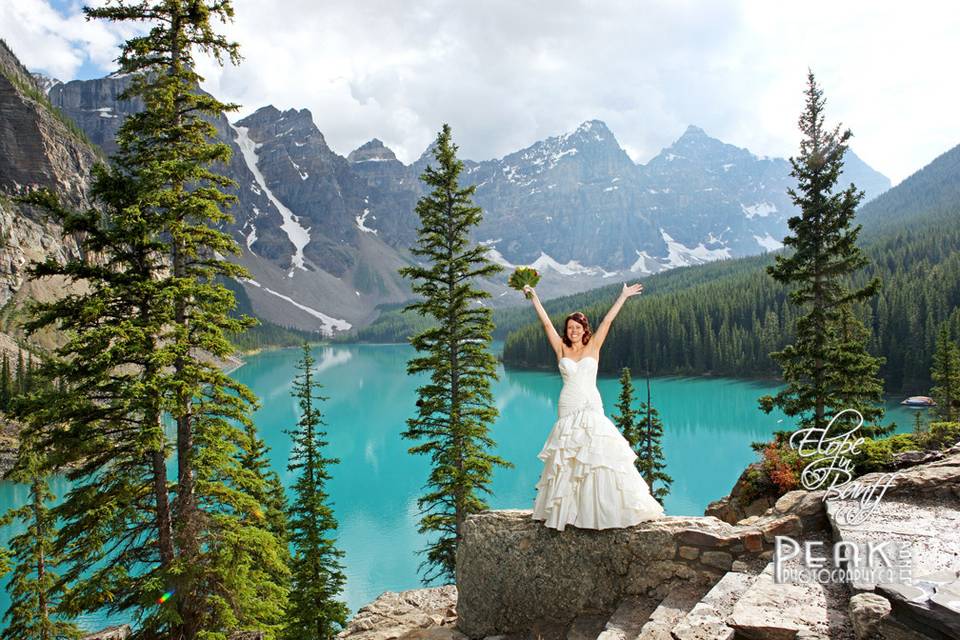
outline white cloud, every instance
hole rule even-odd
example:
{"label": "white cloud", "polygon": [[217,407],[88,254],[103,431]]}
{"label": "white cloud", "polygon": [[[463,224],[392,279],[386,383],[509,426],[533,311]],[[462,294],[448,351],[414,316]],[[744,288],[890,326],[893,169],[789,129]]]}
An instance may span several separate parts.
{"label": "white cloud", "polygon": [[[828,123],[841,122],[854,131],[853,147],[864,160],[897,182],[960,141],[960,122],[954,117],[960,86],[952,80],[960,13],[957,3],[832,2],[813,0],[799,10],[760,0],[742,0],[738,3],[544,0],[521,2],[502,0],[472,3],[437,0],[414,3],[372,0],[317,4],[311,0],[235,1],[236,21],[224,29],[241,44],[242,64],[223,68],[201,58],[199,67],[209,91],[244,108],[233,120],[269,103],[281,109],[308,107],[333,150],[344,155],[373,136],[382,139],[405,162],[416,160],[445,121],[451,124],[462,158],[495,158],[595,117],[606,121],[632,158],[643,163],[672,142],[692,122],[713,136],[763,155],[787,156],[796,152],[799,134],[796,128],[808,66],[814,70],[826,93]],[[65,79],[86,51],[96,61],[110,61],[112,43],[119,41],[116,26],[61,19],[41,0],[13,0],[13,8],[0,9],[0,33],[31,68],[43,68]]]}
{"label": "white cloud", "polygon": [[120,55],[119,46],[124,40],[138,32],[135,27],[125,24],[110,23],[100,20],[86,20],[81,11],[83,4],[95,6],[103,4],[102,0],[90,2],[71,1],[65,17],[45,0],[6,0],[0,4],[0,35],[27,68],[33,71],[40,71],[65,81],[73,79],[79,69],[86,61],[109,72],[116,67],[115,59]]}

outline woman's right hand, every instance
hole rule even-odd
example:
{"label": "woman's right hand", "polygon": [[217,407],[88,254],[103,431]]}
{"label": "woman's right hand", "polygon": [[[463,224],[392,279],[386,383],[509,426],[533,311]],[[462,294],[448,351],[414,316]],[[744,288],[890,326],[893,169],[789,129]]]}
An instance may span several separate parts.
{"label": "woman's right hand", "polygon": [[527,296],[527,297],[531,299],[536,296],[536,294],[535,290],[532,286],[528,285],[524,285],[523,290],[523,291]]}

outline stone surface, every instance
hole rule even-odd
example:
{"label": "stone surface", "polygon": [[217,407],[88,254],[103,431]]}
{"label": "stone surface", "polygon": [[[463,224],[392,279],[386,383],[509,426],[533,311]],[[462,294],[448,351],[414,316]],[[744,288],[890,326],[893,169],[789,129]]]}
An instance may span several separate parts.
{"label": "stone surface", "polygon": [[881,621],[890,614],[891,608],[890,602],[885,598],[875,593],[860,593],[854,595],[850,601],[850,618],[857,640],[870,640],[878,635]]}
{"label": "stone surface", "polygon": [[942,459],[945,453],[938,451],[905,451],[893,455],[892,468],[900,468],[925,463]]}
{"label": "stone surface", "polygon": [[566,636],[566,640],[596,640],[600,634],[605,629],[606,624],[610,617],[610,613],[603,613],[578,616],[571,625]]}
{"label": "stone surface", "polygon": [[645,597],[634,596],[623,599],[615,611],[608,620],[602,632],[597,636],[597,640],[635,640],[643,626],[660,603],[660,599]]}
{"label": "stone surface", "polygon": [[891,584],[881,583],[876,585],[877,592],[889,599],[892,605],[894,617],[908,627],[929,633],[939,633],[951,638],[960,638],[960,570],[952,568],[925,574],[913,574],[910,584]]}
{"label": "stone surface", "polygon": [[[793,638],[847,640],[855,637],[849,618],[849,590],[845,584],[838,582],[819,582],[814,580],[794,582],[789,580],[779,583],[775,582],[774,563],[770,562],[764,570],[736,603],[725,622],[737,631],[737,637],[746,640],[792,640]],[[802,556],[783,562],[783,569],[788,570],[800,568]],[[805,535],[804,539],[829,544],[829,536],[822,532],[818,535]],[[828,571],[833,568],[829,556],[825,566]]]}
{"label": "stone surface", "polygon": [[642,627],[636,640],[670,640],[673,627],[686,616],[695,605],[710,590],[710,584],[702,582],[691,582],[676,587],[665,597],[651,614],[648,620]]}
{"label": "stone surface", "polygon": [[755,575],[733,572],[727,572],[700,601],[696,603],[689,613],[672,628],[673,638],[677,640],[732,640],[735,632],[725,621],[732,611],[735,604],[756,579]]}
{"label": "stone surface", "polygon": [[730,569],[732,565],[733,559],[730,553],[719,551],[704,551],[701,555],[701,560],[704,564],[726,570]]}
{"label": "stone surface", "polygon": [[125,640],[130,637],[132,631],[130,625],[122,625],[109,627],[95,633],[83,636],[81,640]]}
{"label": "stone surface", "polygon": [[684,559],[695,559],[700,555],[700,551],[697,547],[685,546],[680,546],[678,550],[679,556]]}
{"label": "stone surface", "polygon": [[361,608],[342,631],[337,634],[337,638],[356,640],[389,640],[395,638],[422,638],[464,640],[464,635],[456,628],[457,612],[457,589],[453,584],[439,587],[398,592],[385,592],[372,602]]}
{"label": "stone surface", "polygon": [[[458,550],[457,572],[459,628],[470,637],[515,633],[528,629],[537,619],[569,622],[581,615],[613,611],[625,597],[644,595],[663,598],[685,582],[703,581],[711,586],[722,575],[720,567],[707,565],[701,561],[684,559],[678,553],[678,537],[700,537],[705,541],[728,538],[745,533],[715,518],[668,516],[625,528],[598,530],[569,527],[562,532],[544,527],[541,522],[531,520],[531,510],[497,510],[471,515],[466,519],[463,542]],[[730,553],[725,552],[725,559],[716,558],[715,564],[729,566]]]}
{"label": "stone surface", "polygon": [[[908,547],[911,555],[913,576],[927,575],[943,569],[960,570],[960,510],[956,501],[951,505],[940,498],[925,495],[917,496],[887,493],[873,508],[865,522],[855,524],[845,524],[838,515],[846,504],[842,502],[827,501],[827,509],[834,538],[863,546],[872,541],[876,544],[889,541]],[[855,591],[873,590],[872,582],[857,580],[854,584]]]}

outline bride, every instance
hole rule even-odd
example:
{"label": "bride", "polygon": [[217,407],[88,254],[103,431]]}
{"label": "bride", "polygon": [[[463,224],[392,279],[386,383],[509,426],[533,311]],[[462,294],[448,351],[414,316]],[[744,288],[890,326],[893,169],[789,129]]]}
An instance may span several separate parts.
{"label": "bride", "polygon": [[643,285],[638,283],[624,288],[596,331],[593,335],[587,319],[581,312],[574,312],[565,318],[563,338],[557,333],[533,288],[527,285],[523,292],[529,292],[548,339],[556,354],[563,384],[558,403],[558,417],[538,457],[544,462],[543,472],[536,486],[537,492],[532,519],[544,521],[545,526],[562,531],[567,524],[580,528],[601,529],[630,526],[665,515],[663,507],[650,493],[650,489],[634,464],[637,456],[626,439],[604,412],[601,397],[596,385],[599,352],[611,324],[627,298],[642,293]]}

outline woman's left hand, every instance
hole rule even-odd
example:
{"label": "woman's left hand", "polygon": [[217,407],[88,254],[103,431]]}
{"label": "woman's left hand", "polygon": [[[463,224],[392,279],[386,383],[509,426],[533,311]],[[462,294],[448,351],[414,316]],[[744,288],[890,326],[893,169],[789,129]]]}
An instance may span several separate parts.
{"label": "woman's left hand", "polygon": [[635,295],[641,294],[643,290],[643,283],[638,283],[629,286],[624,282],[623,288],[621,292],[621,297],[625,299]]}

